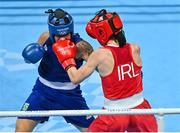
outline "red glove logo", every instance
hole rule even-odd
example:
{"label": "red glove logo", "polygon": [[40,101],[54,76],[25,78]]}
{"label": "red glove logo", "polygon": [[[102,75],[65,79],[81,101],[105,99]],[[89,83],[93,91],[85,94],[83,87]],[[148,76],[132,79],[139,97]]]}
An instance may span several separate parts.
{"label": "red glove logo", "polygon": [[74,60],[74,59],[76,52],[76,45],[74,43],[67,39],[62,39],[64,40],[59,40],[59,41],[53,44],[53,50],[55,53],[59,61],[65,69],[70,68],[68,67],[73,65],[74,67],[76,64]]}

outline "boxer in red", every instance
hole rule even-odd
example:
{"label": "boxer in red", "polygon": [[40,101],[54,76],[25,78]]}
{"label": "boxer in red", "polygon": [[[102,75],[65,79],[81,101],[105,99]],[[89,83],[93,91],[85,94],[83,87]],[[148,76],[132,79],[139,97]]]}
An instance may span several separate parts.
{"label": "boxer in red", "polygon": [[[140,49],[139,45],[127,43],[126,40],[123,29],[123,25],[121,20],[118,14],[114,12],[108,12],[104,10],[99,11],[93,19],[87,23],[86,30],[89,35],[94,38],[98,40],[102,47],[94,51],[89,57],[86,64],[85,64],[78,69],[76,68],[76,64],[74,60],[76,51],[76,47],[72,41],[65,39],[63,39],[53,45],[53,49],[61,64],[63,64],[64,68],[68,73],[71,80],[75,85],[81,82],[86,78],[92,74],[94,70],[98,71],[101,78],[102,84],[105,100],[103,109],[150,109],[151,107],[147,100],[143,98],[142,93],[143,89],[142,76],[142,61],[140,55]],[[88,129],[89,132],[150,132],[157,132],[158,129],[156,119],[154,115],[102,115],[97,117],[92,123]]]}

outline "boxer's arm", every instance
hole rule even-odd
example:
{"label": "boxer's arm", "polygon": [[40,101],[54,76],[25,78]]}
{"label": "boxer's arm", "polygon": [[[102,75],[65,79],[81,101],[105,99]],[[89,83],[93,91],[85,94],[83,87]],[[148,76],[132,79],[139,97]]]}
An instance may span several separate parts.
{"label": "boxer's arm", "polygon": [[41,44],[39,45],[44,45],[45,41],[47,40],[49,36],[49,32],[47,31],[48,32],[43,32],[39,37],[37,41],[37,43]]}
{"label": "boxer's arm", "polygon": [[137,44],[132,44],[131,47],[133,59],[137,66],[142,66],[142,60],[140,54],[140,46],[136,45]]}
{"label": "boxer's arm", "polygon": [[96,68],[97,67],[98,67],[102,60],[102,58],[98,55],[100,54],[98,50],[97,50],[93,52],[92,52],[87,61],[86,64],[85,64],[78,69],[75,67],[74,66],[68,69],[67,71],[69,76],[71,80],[74,84],[77,84],[81,82],[85,79],[91,75]]}

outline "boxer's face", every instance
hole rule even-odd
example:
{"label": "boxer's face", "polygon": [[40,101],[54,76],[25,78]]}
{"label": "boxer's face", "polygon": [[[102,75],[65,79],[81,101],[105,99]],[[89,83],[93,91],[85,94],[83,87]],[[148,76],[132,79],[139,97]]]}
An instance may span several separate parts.
{"label": "boxer's face", "polygon": [[71,39],[71,34],[70,33],[64,36],[56,36],[58,35],[54,36],[55,42],[56,42],[61,39],[65,38],[66,39]]}

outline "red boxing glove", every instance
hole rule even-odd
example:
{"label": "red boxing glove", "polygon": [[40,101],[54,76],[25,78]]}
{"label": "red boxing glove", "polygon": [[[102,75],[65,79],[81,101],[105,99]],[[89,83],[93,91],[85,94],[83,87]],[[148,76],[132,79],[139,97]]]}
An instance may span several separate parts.
{"label": "red boxing glove", "polygon": [[66,70],[72,66],[76,66],[75,60],[74,60],[76,52],[76,45],[74,43],[67,39],[63,39],[65,40],[60,40],[57,42],[53,44],[53,50],[55,53],[59,61],[62,65],[65,70]]}

